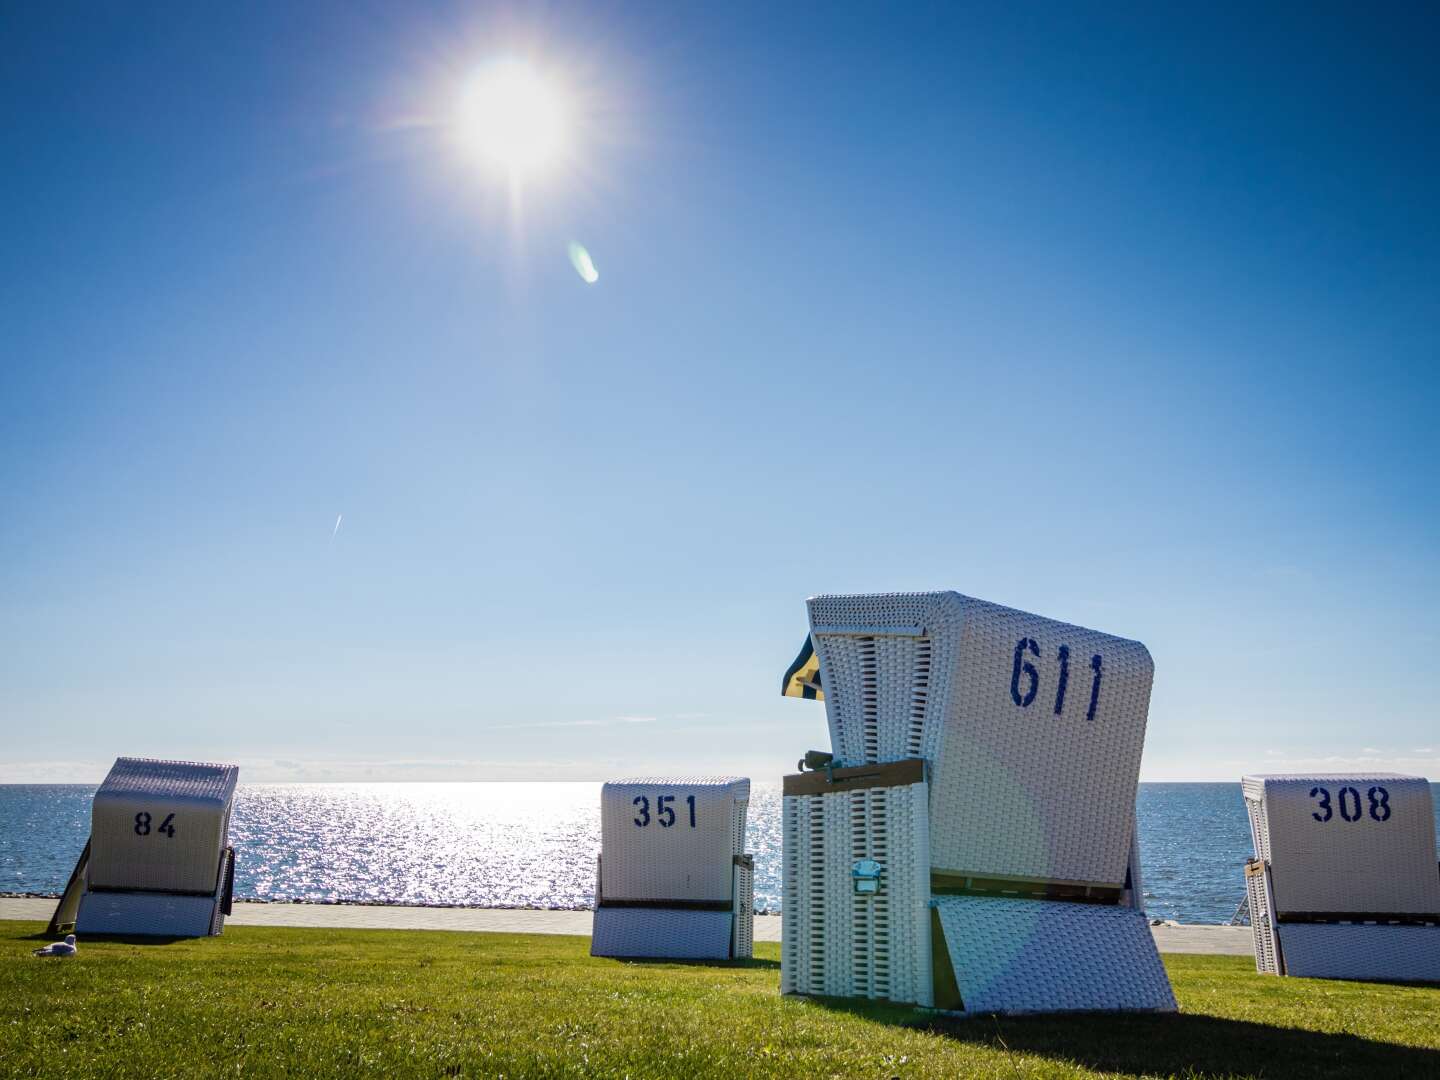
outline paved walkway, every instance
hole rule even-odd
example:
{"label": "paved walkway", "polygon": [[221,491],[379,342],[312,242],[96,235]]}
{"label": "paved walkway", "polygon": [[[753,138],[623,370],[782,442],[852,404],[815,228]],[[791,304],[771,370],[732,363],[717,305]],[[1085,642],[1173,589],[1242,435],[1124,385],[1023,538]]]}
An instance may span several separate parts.
{"label": "paved walkway", "polygon": [[[536,910],[279,903],[273,904],[237,902],[227,922],[237,925],[378,929],[422,929],[464,931],[590,935],[593,912]],[[1251,933],[1248,927],[1192,926],[1157,926],[1152,928],[1161,952],[1252,956]],[[48,921],[57,902],[49,899],[0,899],[0,920]],[[754,936],[757,941],[780,942],[781,917],[761,914],[755,918]]]}

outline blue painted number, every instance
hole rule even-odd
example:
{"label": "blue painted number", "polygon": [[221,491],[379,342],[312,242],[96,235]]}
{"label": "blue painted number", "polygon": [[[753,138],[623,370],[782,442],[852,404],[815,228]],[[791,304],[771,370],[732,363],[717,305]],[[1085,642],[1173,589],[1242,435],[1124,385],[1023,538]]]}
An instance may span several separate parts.
{"label": "blue painted number", "polygon": [[[1364,815],[1360,795],[1356,788],[1347,786],[1337,790],[1336,797],[1341,818],[1347,822],[1356,822]],[[1385,787],[1376,785],[1367,789],[1369,817],[1378,822],[1388,821],[1391,815],[1391,808],[1388,801],[1388,791]],[[1322,823],[1330,821],[1334,815],[1330,791],[1324,787],[1317,786],[1310,789],[1309,797],[1317,800],[1317,809],[1312,811],[1312,819]]]}
{"label": "blue painted number", "polygon": [[[1382,822],[1389,819],[1391,812],[1388,802],[1388,791],[1383,787],[1375,786],[1368,789],[1369,807],[1369,813],[1374,820]],[[1379,812],[1383,810],[1383,815]]]}
{"label": "blue painted number", "polygon": [[[654,819],[658,821],[662,828],[671,828],[677,823],[677,813],[672,804],[678,797],[672,793],[656,796]],[[649,798],[643,795],[634,797],[631,803],[639,809],[639,815],[633,819],[635,827],[648,827],[652,820]],[[685,797],[689,812],[689,826],[694,829],[697,825],[696,798],[693,794]]]}
{"label": "blue painted number", "polygon": [[[1023,708],[1028,706],[1033,702],[1038,689],[1039,679],[1037,670],[1025,657],[1026,651],[1038,658],[1039,654],[1038,646],[1033,639],[1020,638],[1015,646],[1010,694],[1015,704]],[[1023,673],[1029,681],[1027,691],[1022,695],[1020,689],[1020,678]]]}
{"label": "blue painted number", "polygon": [[1058,716],[1063,714],[1065,696],[1068,684],[1069,670],[1069,648],[1065,645],[1061,645],[1058,650],[1058,658],[1060,662],[1060,671],[1054,710],[1054,714]]}
{"label": "blue painted number", "polygon": [[[1342,787],[1338,792],[1339,809],[1342,819],[1348,822],[1357,821],[1362,816],[1361,811],[1360,797],[1358,791],[1352,787]],[[1353,802],[1353,811],[1347,809],[1347,794]]]}
{"label": "blue painted number", "polygon": [[[1019,707],[1028,708],[1034,701],[1040,687],[1040,673],[1027,657],[1040,658],[1039,646],[1033,638],[1021,637],[1014,647],[1010,691],[1011,700]],[[1062,716],[1068,690],[1070,651],[1069,645],[1059,645],[1057,652],[1059,670],[1053,711],[1056,716]],[[1103,657],[1096,653],[1091,659],[1090,665],[1093,675],[1085,720],[1093,722],[1096,718],[1103,672]],[[1024,687],[1022,692],[1022,676],[1024,681]]]}
{"label": "blue painted number", "polygon": [[1098,654],[1092,656],[1091,667],[1094,674],[1088,708],[1086,716],[1087,721],[1094,721],[1098,703],[1102,674],[1102,657]]}

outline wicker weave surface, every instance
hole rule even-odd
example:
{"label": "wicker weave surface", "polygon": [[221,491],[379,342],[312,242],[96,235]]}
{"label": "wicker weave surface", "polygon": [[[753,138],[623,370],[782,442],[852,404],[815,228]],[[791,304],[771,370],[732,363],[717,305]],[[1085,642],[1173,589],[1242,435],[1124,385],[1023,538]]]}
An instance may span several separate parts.
{"label": "wicker weave surface", "polygon": [[651,908],[609,908],[602,906],[596,910],[593,925],[591,956],[617,957],[724,960],[731,956],[734,918],[732,912]]}
{"label": "wicker weave surface", "polygon": [[197,937],[219,935],[223,930],[224,918],[225,872],[233,856],[228,850],[221,855],[213,896],[156,892],[120,891],[85,892],[81,895],[75,921],[75,933],[82,935],[123,935],[177,937]]}
{"label": "wicker weave surface", "polygon": [[1380,774],[1250,775],[1241,780],[1258,857],[1269,861],[1273,903],[1283,923],[1286,912],[1371,913],[1440,915],[1440,890],[1432,796],[1428,781],[1418,777]]}
{"label": "wicker weave surface", "polygon": [[[750,780],[738,777],[621,778],[602,787],[601,826],[602,838],[601,895],[604,900],[648,900],[727,901],[732,898],[734,857],[744,854],[746,816]],[[690,826],[690,797],[694,798],[694,827]]]}
{"label": "wicker weave surface", "polygon": [[833,753],[847,765],[916,757],[934,760],[957,657],[961,612],[946,593],[816,596],[807,601],[812,638],[818,655]]}
{"label": "wicker weave surface", "polygon": [[92,808],[92,845],[88,873],[88,885],[112,889],[160,890],[209,894],[216,888],[216,868],[228,840],[228,826],[238,772],[238,766],[119,757],[94,797]]}
{"label": "wicker weave surface", "polygon": [[754,928],[754,865],[752,856],[735,860],[733,874],[734,915],[731,954],[732,958],[751,958],[753,954]]}
{"label": "wicker weave surface", "polygon": [[[922,783],[783,798],[782,992],[872,998],[924,1005],[933,1004],[930,930],[927,783]],[[851,877],[854,864],[871,858],[883,866],[882,887],[876,895],[857,894]]]}
{"label": "wicker weave surface", "polygon": [[1152,660],[1142,644],[952,593],[817,596],[808,602],[811,631],[820,660],[833,748],[846,764],[890,760],[917,753],[932,761],[931,858],[936,870],[968,875],[1074,881],[1118,885],[1124,880],[1153,672]]}
{"label": "wicker weave surface", "polygon": [[975,897],[944,897],[934,900],[966,1013],[1013,1013],[1104,1010],[1176,1011],[1176,1003],[1147,922],[1139,911],[1126,907]]}
{"label": "wicker weave surface", "polygon": [[1367,980],[1440,982],[1440,926],[1402,926],[1308,923],[1279,925],[1279,934],[1287,976]]}
{"label": "wicker weave surface", "polygon": [[1268,886],[1268,867],[1263,861],[1255,860],[1247,865],[1245,874],[1246,896],[1252,932],[1254,954],[1257,972],[1264,974],[1281,974],[1275,921]]}
{"label": "wicker weave surface", "polygon": [[216,901],[205,896],[138,892],[93,892],[82,895],[75,931],[80,935],[123,935],[177,937],[201,937],[219,933],[223,922]]}

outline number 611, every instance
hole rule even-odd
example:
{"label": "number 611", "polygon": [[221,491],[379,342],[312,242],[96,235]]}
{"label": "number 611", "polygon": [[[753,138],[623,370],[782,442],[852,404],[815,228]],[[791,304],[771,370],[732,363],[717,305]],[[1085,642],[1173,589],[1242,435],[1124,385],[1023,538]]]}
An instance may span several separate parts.
{"label": "number 611", "polygon": [[[1027,657],[1040,658],[1039,648],[1034,639],[1022,637],[1015,644],[1010,692],[1012,699],[1017,706],[1028,708],[1033,702],[1040,687],[1040,673]],[[1069,680],[1070,649],[1068,645],[1059,645],[1057,652],[1059,671],[1053,710],[1055,716],[1062,716]],[[1090,667],[1093,673],[1086,716],[1086,721],[1094,721],[1097,709],[1103,670],[1103,658],[1099,653],[1091,656]],[[1022,693],[1022,678],[1027,682]]]}

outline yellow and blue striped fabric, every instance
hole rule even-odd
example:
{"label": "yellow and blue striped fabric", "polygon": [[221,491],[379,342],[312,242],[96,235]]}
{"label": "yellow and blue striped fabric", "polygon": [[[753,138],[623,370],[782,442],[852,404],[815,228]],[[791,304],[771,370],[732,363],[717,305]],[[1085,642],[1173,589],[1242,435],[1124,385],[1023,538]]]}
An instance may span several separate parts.
{"label": "yellow and blue striped fabric", "polygon": [[782,680],[782,696],[787,696],[815,700],[825,700],[821,682],[818,657],[814,650],[812,639],[808,636],[796,659],[786,671]]}

